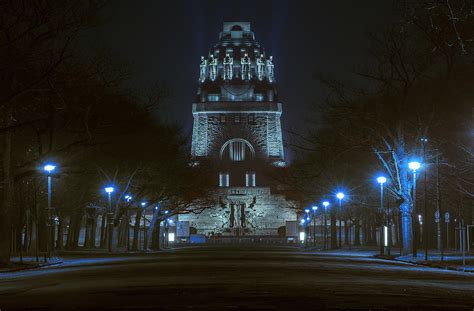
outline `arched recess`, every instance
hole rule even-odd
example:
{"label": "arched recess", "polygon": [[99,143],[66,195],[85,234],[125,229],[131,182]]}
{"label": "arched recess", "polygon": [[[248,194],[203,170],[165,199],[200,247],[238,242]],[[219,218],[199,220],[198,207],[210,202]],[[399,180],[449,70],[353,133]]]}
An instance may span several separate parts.
{"label": "arched recess", "polygon": [[220,150],[220,159],[222,160],[226,151],[228,147],[229,151],[229,156],[230,160],[235,161],[244,161],[246,158],[246,153],[247,147],[250,151],[250,153],[252,160],[255,156],[255,150],[251,143],[245,139],[239,138],[234,138],[225,142],[222,146]]}

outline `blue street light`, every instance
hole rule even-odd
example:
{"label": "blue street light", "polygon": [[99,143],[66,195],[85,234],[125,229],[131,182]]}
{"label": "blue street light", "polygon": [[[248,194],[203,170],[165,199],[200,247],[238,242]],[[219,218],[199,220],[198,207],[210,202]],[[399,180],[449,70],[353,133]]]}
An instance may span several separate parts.
{"label": "blue street light", "polygon": [[[380,185],[380,211],[383,215],[384,213],[383,203],[384,195],[384,185],[387,181],[386,177],[382,176],[378,176],[376,180]],[[385,228],[384,223],[382,223],[379,230],[379,235],[380,251],[380,255],[384,255],[384,245],[383,240],[384,242],[387,238],[388,237],[384,235]]]}
{"label": "blue street light", "polygon": [[[343,219],[339,218],[339,247],[342,247],[342,220]],[[342,210],[342,200],[345,196],[344,193],[340,192],[339,191],[336,195],[336,196],[339,201],[339,208],[341,212]]]}
{"label": "blue street light", "polygon": [[[413,204],[412,210],[415,211],[416,211],[416,187],[417,171],[421,166],[420,162],[414,161],[408,163],[409,169],[412,170],[413,174],[413,191],[412,206]],[[412,244],[412,255],[416,257],[416,244],[414,241]]]}
{"label": "blue street light", "polygon": [[49,174],[56,169],[56,165],[52,164],[46,164],[45,166],[44,164],[43,170],[47,172]]}
{"label": "blue street light", "polygon": [[125,195],[124,197],[127,202],[130,202],[132,198],[132,196],[130,195]]}
{"label": "blue street light", "polygon": [[411,170],[415,173],[421,166],[420,162],[414,161],[411,162],[410,161],[408,165]]}
{"label": "blue street light", "polygon": [[304,212],[308,214],[310,211],[307,207],[304,211],[306,211]]}
{"label": "blue street light", "polygon": [[143,207],[145,207],[147,203],[148,202],[142,202],[139,204]]}
{"label": "blue street light", "polygon": [[313,212],[317,211],[318,207],[319,206],[312,206],[312,208]]}
{"label": "blue street light", "polygon": [[327,247],[327,236],[328,238],[327,229],[327,209],[330,204],[329,201],[323,201],[322,203],[324,207],[324,227],[323,240],[324,240],[323,244],[323,248],[326,249]]}
{"label": "blue street light", "polygon": [[304,225],[305,223],[305,219],[301,219],[301,224]]}
{"label": "blue street light", "polygon": [[[52,202],[52,181],[51,176],[52,172],[56,169],[56,165],[55,165],[51,163],[48,163],[43,166],[43,170],[48,173],[47,174],[48,200],[48,214],[49,222],[48,231],[49,229],[48,236],[48,242],[47,244],[48,256],[49,258],[54,247],[54,230],[52,230],[53,223]],[[45,260],[46,262],[46,257]]]}
{"label": "blue street light", "polygon": [[114,192],[114,187],[110,186],[104,188],[105,192],[109,194],[109,195]]}
{"label": "blue street light", "polygon": [[341,200],[345,197],[344,193],[340,192],[339,191],[336,195],[336,197],[340,200]]}
{"label": "blue street light", "polygon": [[107,236],[108,242],[108,251],[111,252],[112,252],[112,239],[113,227],[112,210],[111,195],[114,191],[115,190],[113,186],[108,186],[104,188],[104,189],[108,196],[109,209],[107,215],[108,213],[108,238]]}

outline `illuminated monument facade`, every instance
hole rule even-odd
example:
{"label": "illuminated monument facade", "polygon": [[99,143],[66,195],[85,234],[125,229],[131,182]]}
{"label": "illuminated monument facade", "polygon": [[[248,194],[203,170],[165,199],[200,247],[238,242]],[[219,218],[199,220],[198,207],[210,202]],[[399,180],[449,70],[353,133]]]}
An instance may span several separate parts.
{"label": "illuminated monument facade", "polygon": [[191,214],[179,215],[180,221],[187,221],[200,233],[208,235],[278,235],[278,229],[284,226],[287,220],[296,220],[296,213],[293,203],[288,201],[266,177],[268,169],[285,166],[284,152],[280,119],[282,112],[282,106],[279,102],[275,85],[275,78],[273,58],[265,53],[264,49],[258,44],[248,22],[225,22],[217,44],[211,49],[207,57],[201,57],[198,92],[192,110],[194,120],[191,153],[196,159],[209,158],[215,161],[220,171],[216,179],[216,193],[218,205],[197,215]]}

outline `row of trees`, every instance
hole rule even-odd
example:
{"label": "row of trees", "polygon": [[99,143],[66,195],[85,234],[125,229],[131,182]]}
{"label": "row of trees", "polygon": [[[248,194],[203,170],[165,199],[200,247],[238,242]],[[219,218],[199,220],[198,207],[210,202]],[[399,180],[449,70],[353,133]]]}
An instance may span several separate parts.
{"label": "row of trees", "polygon": [[[400,20],[385,27],[383,31],[370,35],[371,42],[367,54],[367,65],[354,68],[352,79],[344,80],[321,75],[319,80],[327,89],[327,97],[315,105],[316,113],[310,123],[318,125],[306,134],[295,134],[293,141],[298,155],[293,168],[294,184],[312,200],[332,194],[340,186],[349,194],[351,211],[357,221],[372,213],[376,215],[382,212],[377,210],[378,205],[376,176],[382,174],[390,180],[386,188],[390,198],[388,202],[400,216],[400,227],[403,252],[407,254],[413,251],[413,233],[418,231],[417,215],[422,214],[425,219],[427,236],[424,241],[431,244],[434,239],[434,213],[438,206],[442,212],[449,211],[457,221],[472,222],[473,212],[470,201],[473,194],[472,155],[472,107],[474,72],[473,53],[474,23],[473,4],[469,1],[399,1]],[[413,159],[422,162],[421,177],[418,181],[417,197],[414,197],[412,173],[407,164]],[[376,223],[380,223],[384,217],[372,217]]]}
{"label": "row of trees", "polygon": [[[8,264],[12,242],[26,250],[46,249],[48,214],[46,208],[46,177],[41,168],[45,162],[54,162],[59,166],[53,177],[53,212],[57,220],[60,237],[68,227],[67,247],[77,246],[78,233],[87,209],[94,223],[99,215],[104,216],[108,204],[102,187],[113,183],[116,190],[112,204],[114,230],[119,231],[129,222],[131,208],[139,219],[141,211],[136,204],[141,201],[167,209],[170,213],[195,212],[194,206],[206,207],[209,202],[202,201],[210,187],[210,168],[203,162],[198,165],[192,165],[185,139],[178,127],[166,123],[160,118],[163,99],[168,92],[156,86],[147,91],[134,91],[124,86],[131,74],[124,66],[113,64],[105,53],[91,53],[82,47],[80,37],[99,22],[98,13],[108,2],[101,0],[72,0],[56,1],[17,0],[0,2],[0,133],[2,141],[0,148],[1,163],[0,214],[0,265]],[[154,220],[157,229],[163,217],[158,208]],[[128,203],[124,201],[125,194],[131,194],[135,199]],[[155,233],[151,247],[159,248]],[[56,246],[63,247],[62,239]]]}

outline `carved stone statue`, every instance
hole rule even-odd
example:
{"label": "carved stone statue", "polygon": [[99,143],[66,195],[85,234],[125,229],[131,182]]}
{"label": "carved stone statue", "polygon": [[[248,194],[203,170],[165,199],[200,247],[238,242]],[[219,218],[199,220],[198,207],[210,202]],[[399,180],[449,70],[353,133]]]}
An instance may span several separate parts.
{"label": "carved stone statue", "polygon": [[274,65],[272,60],[273,58],[271,55],[267,61],[266,60],[266,65],[267,77],[270,83],[274,81]]}
{"label": "carved stone statue", "polygon": [[260,53],[260,57],[256,59],[257,69],[257,77],[261,82],[264,78],[265,74],[265,60],[262,53],[261,55]]}
{"label": "carved stone statue", "polygon": [[242,80],[250,80],[251,76],[250,66],[251,64],[250,58],[248,57],[248,53],[246,53],[245,52],[244,57],[241,58],[241,74]]}
{"label": "carved stone statue", "polygon": [[215,81],[217,76],[217,59],[212,55],[210,55],[209,60],[209,78],[212,80],[210,81]]}
{"label": "carved stone statue", "polygon": [[227,53],[224,59],[223,63],[224,71],[223,69],[224,74],[223,76],[224,80],[232,80],[233,72],[233,58]]}
{"label": "carved stone statue", "polygon": [[241,206],[240,215],[240,226],[243,228],[245,228],[246,224],[245,206],[245,205],[246,204],[242,204]]}
{"label": "carved stone statue", "polygon": [[230,219],[229,218],[230,228],[233,228],[235,223],[235,213],[234,204],[231,204]]}
{"label": "carved stone statue", "polygon": [[201,56],[200,69],[200,77],[199,79],[201,83],[205,81],[206,80],[207,72],[207,68],[208,64],[206,58],[205,60],[204,56]]}

